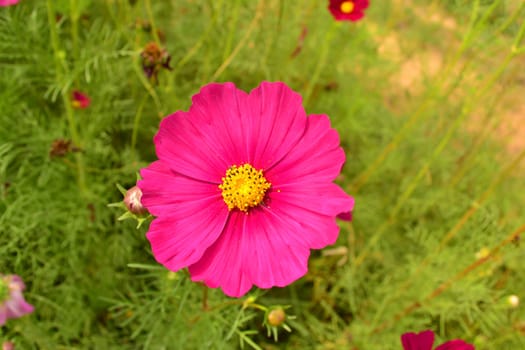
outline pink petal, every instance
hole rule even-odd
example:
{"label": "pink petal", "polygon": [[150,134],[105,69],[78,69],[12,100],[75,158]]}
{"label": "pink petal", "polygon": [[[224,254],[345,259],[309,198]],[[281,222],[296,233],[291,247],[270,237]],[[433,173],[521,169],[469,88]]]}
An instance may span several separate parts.
{"label": "pink petal", "polygon": [[5,306],[0,304],[0,326],[2,326],[6,323],[7,319],[7,310]]}
{"label": "pink petal", "polygon": [[21,291],[13,291],[10,298],[5,304],[7,318],[18,318],[34,311],[34,307],[25,301]]}
{"label": "pink petal", "polygon": [[0,0],[0,7],[3,7],[17,4],[20,1],[18,0]]}
{"label": "pink petal", "polygon": [[475,350],[474,346],[465,342],[462,340],[451,340],[437,347],[435,350]]}
{"label": "pink petal", "polygon": [[206,140],[206,142],[213,146],[211,156],[224,156],[227,164],[227,168],[233,165],[239,165],[250,161],[246,144],[246,137],[244,136],[247,131],[245,125],[248,121],[249,117],[249,110],[246,105],[248,96],[246,92],[236,88],[233,83],[226,83],[222,84],[212,83],[203,87],[200,92],[192,97],[192,105],[189,111],[192,122],[196,124],[202,132],[200,136]]}
{"label": "pink petal", "polygon": [[303,233],[296,224],[283,219],[269,209],[263,208],[252,212],[245,219],[243,252],[246,259],[246,266],[248,275],[253,284],[261,288],[285,287],[306,274],[308,266],[308,259],[311,251],[303,238]]}
{"label": "pink petal", "polygon": [[188,268],[194,281],[204,281],[209,287],[221,287],[226,295],[239,297],[245,294],[254,284],[261,288],[270,288],[274,286],[286,286],[304,275],[307,271],[307,263],[309,255],[309,250],[301,236],[303,232],[297,231],[298,226],[292,226],[287,222],[283,221],[276,215],[262,208],[254,210],[247,214],[238,211],[232,212],[228,226],[221,237],[206,253],[200,261]]}
{"label": "pink petal", "polygon": [[172,213],[161,216],[153,221],[146,236],[150,242],[155,259],[169,269],[175,271],[195,263],[202,257],[206,250],[218,239],[226,224],[228,216],[228,210],[221,198],[208,197],[200,200],[188,201],[173,208]]}
{"label": "pink petal", "polygon": [[298,143],[304,132],[306,125],[306,114],[302,105],[302,97],[281,82],[262,82],[259,86],[250,92],[248,99],[244,125],[246,142],[246,146],[249,151],[249,161],[256,169],[266,169],[278,162]]}
{"label": "pink petal", "polygon": [[210,247],[199,261],[189,267],[192,281],[203,281],[208,287],[213,288],[221,287],[224,293],[229,296],[235,297],[239,297],[245,294],[252,287],[252,283],[248,279],[244,266],[247,262],[242,254],[242,246],[244,219],[245,214],[238,212],[232,212],[225,228],[219,239]]}
{"label": "pink petal", "polygon": [[434,334],[431,330],[427,330],[419,333],[406,333],[401,336],[401,340],[404,350],[431,350],[434,342]]}
{"label": "pink petal", "polygon": [[307,124],[305,133],[301,139],[295,146],[281,161],[271,168],[266,171],[265,175],[272,184],[274,188],[278,189],[281,185],[308,182],[331,182],[338,176],[345,160],[345,155],[343,150],[339,145],[339,137],[335,129],[331,129],[329,118],[325,115],[311,115],[307,120]]}
{"label": "pink petal", "polygon": [[213,199],[224,204],[221,194],[221,191],[216,184],[199,181],[179,174],[170,169],[168,165],[162,161],[156,161],[141,170],[141,174],[142,180],[139,180],[137,184],[142,192],[141,202],[153,216],[170,215],[180,207],[184,207],[189,202],[197,202],[201,200]]}
{"label": "pink petal", "polygon": [[271,203],[274,207],[277,203],[285,202],[291,205],[307,209],[317,213],[334,217],[341,213],[352,211],[354,207],[354,199],[343,191],[340,187],[333,183],[311,183],[284,185],[274,188],[269,195]]}
{"label": "pink petal", "polygon": [[289,227],[294,227],[293,232],[298,232],[302,242],[311,249],[320,249],[334,243],[337,239],[340,229],[337,224],[334,216],[323,215],[297,205],[288,203],[283,201],[275,200],[270,203],[268,210],[279,217],[282,222],[286,222]]}
{"label": "pink petal", "polygon": [[226,171],[231,165],[229,160],[222,156],[228,155],[210,138],[216,133],[205,125],[200,125],[192,120],[192,115],[185,112],[176,112],[162,120],[158,132],[154,138],[154,142],[156,147],[156,152],[159,159],[169,166],[171,170],[191,178],[213,183],[220,183],[222,177]]}

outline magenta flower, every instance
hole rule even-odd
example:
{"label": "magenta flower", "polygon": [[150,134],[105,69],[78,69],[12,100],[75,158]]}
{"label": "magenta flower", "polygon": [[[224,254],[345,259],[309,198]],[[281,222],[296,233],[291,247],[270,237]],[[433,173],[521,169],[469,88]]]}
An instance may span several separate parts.
{"label": "magenta flower", "polygon": [[364,12],[369,6],[369,0],[329,0],[328,8],[332,15],[336,21],[358,21],[364,17]]}
{"label": "magenta flower", "polygon": [[75,89],[72,93],[72,106],[77,109],[84,109],[90,106],[91,100],[88,95],[85,94]]}
{"label": "magenta flower", "polygon": [[18,318],[26,314],[33,312],[33,306],[27,303],[24,298],[22,292],[26,288],[21,278],[16,275],[0,275],[0,326],[4,325],[8,319]]}
{"label": "magenta flower", "polygon": [[18,0],[0,0],[0,7],[5,7],[17,4],[20,1]]}
{"label": "magenta flower", "polygon": [[173,271],[188,267],[192,280],[201,281],[211,288],[220,287],[228,296],[241,297],[254,285],[261,288],[284,287],[306,274],[310,249],[319,249],[335,242],[339,231],[335,218],[340,213],[352,211],[354,200],[333,183],[345,159],[344,151],[339,145],[339,138],[326,115],[306,115],[300,96],[284,84],[264,82],[248,94],[231,83],[206,85],[192,98],[193,103],[188,112],[179,111],[163,119],[154,140],[158,160],[141,171],[142,180],[137,183],[143,192],[142,203],[156,219],[151,223],[147,236],[156,260]]}
{"label": "magenta flower", "polygon": [[[401,340],[404,350],[431,350],[434,342],[434,332],[430,330],[428,330],[418,333],[406,333],[401,336]],[[462,340],[451,340],[436,347],[435,350],[475,350],[474,346],[465,342]]]}

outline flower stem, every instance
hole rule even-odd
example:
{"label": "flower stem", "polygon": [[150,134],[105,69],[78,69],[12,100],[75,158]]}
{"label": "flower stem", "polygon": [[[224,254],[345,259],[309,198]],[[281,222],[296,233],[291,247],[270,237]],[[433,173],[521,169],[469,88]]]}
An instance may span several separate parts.
{"label": "flower stem", "polygon": [[211,77],[210,81],[216,81],[222,73],[223,73],[240,51],[246,44],[251,34],[256,27],[264,12],[264,6],[265,2],[264,0],[260,0],[257,6],[255,15],[245,32],[244,35],[231,53],[223,62]]}
{"label": "flower stem", "polygon": [[337,27],[339,27],[339,23],[337,21],[333,21],[330,27],[327,31],[324,37],[323,44],[320,50],[319,59],[317,60],[317,64],[315,68],[311,78],[307,83],[303,101],[304,106],[307,106],[311,97],[316,84],[319,79],[322,70],[326,63],[329,51],[333,37]]}
{"label": "flower stem", "polygon": [[[349,186],[349,192],[356,193],[363,185],[367,183],[370,178],[382,164],[391,152],[395,150],[401,143],[415,124],[420,121],[424,114],[431,105],[432,99],[436,96],[429,93],[416,110],[404,124],[391,141],[387,144],[376,158],[365,170],[356,176]],[[481,21],[477,21],[479,14],[479,0],[476,0],[472,10],[468,29],[463,37],[462,43],[439,75],[444,78],[438,80],[429,91],[442,90],[446,82],[445,79],[454,74],[450,74],[452,69],[457,65],[461,57],[471,42],[474,34],[479,27],[487,20],[489,16],[495,9],[499,1],[496,1],[489,9]]]}
{"label": "flower stem", "polygon": [[[65,108],[68,127],[73,143],[78,147],[82,148],[82,143],[77,128],[76,121],[68,92],[65,88],[61,86],[64,78],[63,68],[67,72],[67,65],[65,61],[65,53],[60,49],[58,35],[56,30],[55,13],[52,0],[47,0],[47,7],[48,19],[51,41],[54,53],[55,65],[55,71],[57,84],[61,87],[60,91],[62,100]],[[87,189],[85,183],[85,174],[83,157],[81,152],[77,152],[75,155],[76,161],[78,186],[83,196],[87,196]]]}
{"label": "flower stem", "polygon": [[131,149],[134,150],[136,145],[138,131],[140,123],[140,121],[145,103],[147,99],[147,95],[145,95],[142,99],[140,104],[135,115],[133,126],[131,142]]}
{"label": "flower stem", "polygon": [[397,322],[404,317],[408,315],[426,303],[439,296],[450,287],[454,283],[468,275],[471,272],[488,261],[494,256],[505,246],[511,243],[523,233],[525,232],[525,223],[515,230],[490,251],[488,255],[477,260],[465,268],[454,276],[441,284],[421,301],[414,302],[399,313],[394,316],[394,320],[391,322],[386,322],[373,330],[372,333],[377,333],[383,330],[392,324]]}
{"label": "flower stem", "polygon": [[159,38],[156,25],[154,19],[153,13],[150,0],[145,0],[145,5],[148,18],[150,26],[151,26],[151,32],[155,42],[159,45],[159,48],[161,45],[160,38]]}
{"label": "flower stem", "polygon": [[[476,102],[482,99],[485,95],[494,85],[501,76],[515,54],[511,51],[506,57],[503,63],[501,64],[493,75],[487,78],[485,83],[465,104],[462,111],[449,127],[447,131],[436,148],[428,161],[422,166],[417,174],[409,184],[404,192],[400,196],[389,216],[387,220],[383,223],[372,237],[367,243],[359,255],[355,260],[353,265],[355,269],[362,264],[370,249],[375,246],[387,228],[396,222],[398,214],[405,203],[410,197],[417,187],[421,180],[429,171],[434,160],[438,158],[449,142],[454,134],[461,124],[477,104]],[[510,168],[509,173],[521,160],[521,158],[525,153],[522,153]],[[508,172],[503,172],[505,177],[508,175]],[[494,188],[500,182],[498,181],[494,184]],[[471,217],[469,215],[464,221]],[[491,190],[486,197],[491,194]],[[488,189],[494,189],[492,186]],[[450,240],[456,232],[454,232]],[[448,242],[448,238],[444,243]]]}

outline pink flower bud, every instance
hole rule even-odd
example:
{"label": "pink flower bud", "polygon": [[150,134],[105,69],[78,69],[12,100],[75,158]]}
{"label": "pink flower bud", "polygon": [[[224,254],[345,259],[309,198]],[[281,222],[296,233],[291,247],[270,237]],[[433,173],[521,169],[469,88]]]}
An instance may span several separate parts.
{"label": "pink flower bud", "polygon": [[124,198],[124,203],[127,209],[132,213],[138,216],[149,214],[148,213],[147,209],[143,206],[141,202],[142,192],[138,186],[134,186],[127,191]]}

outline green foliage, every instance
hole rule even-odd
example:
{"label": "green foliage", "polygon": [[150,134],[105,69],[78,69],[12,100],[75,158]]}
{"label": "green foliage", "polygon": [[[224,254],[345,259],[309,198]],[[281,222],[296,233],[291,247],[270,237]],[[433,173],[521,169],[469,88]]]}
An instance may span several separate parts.
{"label": "green foliage", "polygon": [[[525,211],[519,154],[506,151],[495,129],[505,121],[506,104],[516,89],[523,91],[523,41],[525,6],[511,1],[415,1],[408,9],[394,0],[372,5],[359,23],[334,23],[323,1],[228,1],[22,0],[18,5],[0,9],[0,273],[15,273],[25,278],[28,300],[37,311],[0,328],[0,338],[14,340],[19,349],[400,349],[400,334],[432,328],[441,342],[458,337],[476,345],[478,349],[525,349],[523,307],[510,307],[505,297],[525,291],[522,247],[519,242]],[[348,159],[338,183],[357,199],[352,224],[341,222],[341,235],[335,246],[312,254],[308,275],[286,288],[253,292],[240,300],[226,298],[220,290],[207,290],[190,280],[185,271],[169,272],[155,262],[145,235],[147,224],[136,230],[134,222],[116,221],[123,211],[106,205],[123,200],[115,185],[134,186],[137,171],[155,159],[152,138],[163,115],[188,108],[193,94],[209,81],[230,81],[249,91],[263,80],[282,80],[304,96],[307,113],[327,113],[340,134]],[[171,68],[158,71],[158,82],[143,75],[141,53],[146,43],[156,40],[171,56]],[[285,304],[290,333],[283,328],[265,329],[265,310]],[[73,89],[89,94],[91,106],[75,110],[70,103]],[[76,151],[60,156],[52,154],[53,140],[69,140]],[[438,70],[425,69],[427,53],[439,52]],[[428,19],[425,10],[442,16],[436,20]],[[398,81],[414,74],[408,86]],[[420,63],[403,70],[416,57]]]}

